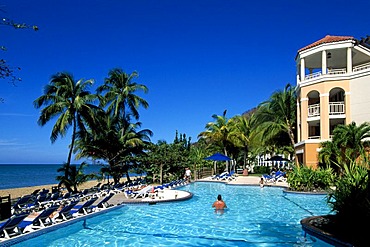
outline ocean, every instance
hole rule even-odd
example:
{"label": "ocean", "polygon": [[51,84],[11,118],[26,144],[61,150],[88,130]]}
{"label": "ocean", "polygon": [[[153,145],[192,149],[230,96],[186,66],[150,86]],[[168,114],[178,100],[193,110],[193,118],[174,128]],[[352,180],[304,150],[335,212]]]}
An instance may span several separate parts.
{"label": "ocean", "polygon": [[[44,185],[51,184],[57,184],[56,176],[61,175],[56,171],[62,164],[0,164],[0,189],[6,189],[24,187]],[[84,174],[98,173],[102,165],[88,165],[84,170]]]}

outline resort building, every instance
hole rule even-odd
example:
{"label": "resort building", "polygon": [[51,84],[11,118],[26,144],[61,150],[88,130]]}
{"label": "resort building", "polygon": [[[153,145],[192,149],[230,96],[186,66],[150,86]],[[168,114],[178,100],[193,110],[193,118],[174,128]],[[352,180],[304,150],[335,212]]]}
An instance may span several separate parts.
{"label": "resort building", "polygon": [[296,57],[297,73],[297,135],[298,141],[295,146],[295,150],[299,162],[308,166],[317,166],[318,162],[318,153],[320,150],[320,143],[330,140],[332,136],[334,128],[340,124],[348,124],[354,121],[357,125],[370,120],[370,47],[366,42],[357,40],[353,37],[347,36],[331,36],[327,36],[317,41],[298,50]]}

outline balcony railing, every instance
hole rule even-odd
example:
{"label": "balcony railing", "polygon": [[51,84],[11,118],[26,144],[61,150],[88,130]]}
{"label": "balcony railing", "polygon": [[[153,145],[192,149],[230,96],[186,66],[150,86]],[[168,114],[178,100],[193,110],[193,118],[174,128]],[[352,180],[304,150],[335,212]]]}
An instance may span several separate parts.
{"label": "balcony railing", "polygon": [[[345,104],[342,100],[341,102],[329,102],[329,115],[341,115],[345,114]],[[313,117],[320,116],[320,104],[313,104],[308,106],[308,117]]]}
{"label": "balcony railing", "polygon": [[330,102],[329,105],[329,115],[340,115],[345,114],[345,106],[344,102]]}
{"label": "balcony railing", "polygon": [[320,72],[316,72],[305,76],[305,80],[311,79],[314,78],[319,77],[323,74]]}
{"label": "balcony railing", "polygon": [[356,66],[353,68],[353,72],[355,72],[363,70],[370,69],[370,63],[366,63],[358,66]]}
{"label": "balcony railing", "polygon": [[346,69],[344,68],[342,69],[330,69],[328,70],[328,74],[334,75],[339,74],[344,74],[346,73]]}
{"label": "balcony railing", "polygon": [[308,139],[320,139],[320,136],[309,136]]}
{"label": "balcony railing", "polygon": [[308,108],[308,117],[311,117],[320,116],[320,104],[311,104],[313,105],[309,105]]}

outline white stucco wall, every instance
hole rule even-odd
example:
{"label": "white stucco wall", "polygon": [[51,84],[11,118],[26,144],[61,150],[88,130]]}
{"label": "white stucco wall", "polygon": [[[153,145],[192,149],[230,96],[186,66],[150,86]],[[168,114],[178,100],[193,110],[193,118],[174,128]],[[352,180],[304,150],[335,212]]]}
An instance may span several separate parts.
{"label": "white stucco wall", "polygon": [[370,75],[365,76],[351,80],[350,84],[351,104],[350,102],[351,108],[351,119],[358,125],[364,122],[370,122]]}

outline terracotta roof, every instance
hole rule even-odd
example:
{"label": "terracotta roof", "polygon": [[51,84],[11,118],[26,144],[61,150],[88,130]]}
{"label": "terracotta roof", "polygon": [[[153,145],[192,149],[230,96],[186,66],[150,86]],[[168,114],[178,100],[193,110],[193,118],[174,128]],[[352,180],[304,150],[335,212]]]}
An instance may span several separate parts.
{"label": "terracotta roof", "polygon": [[313,47],[326,43],[330,43],[342,41],[351,40],[355,40],[354,37],[350,36],[332,36],[328,35],[323,38],[313,43],[302,48],[297,51],[300,52]]}

